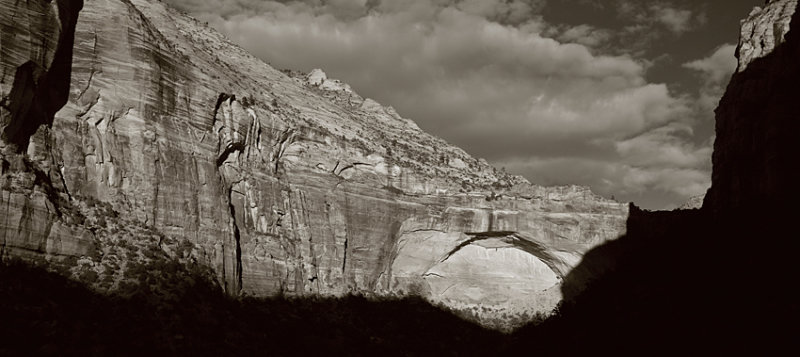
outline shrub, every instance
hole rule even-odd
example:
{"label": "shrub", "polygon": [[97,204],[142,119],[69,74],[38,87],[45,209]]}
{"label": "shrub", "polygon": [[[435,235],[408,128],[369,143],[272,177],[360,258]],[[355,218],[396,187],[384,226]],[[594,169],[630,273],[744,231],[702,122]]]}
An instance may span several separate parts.
{"label": "shrub", "polygon": [[79,280],[84,283],[88,285],[94,284],[98,280],[99,276],[98,275],[94,270],[88,268],[84,268],[86,269],[83,269],[78,277]]}

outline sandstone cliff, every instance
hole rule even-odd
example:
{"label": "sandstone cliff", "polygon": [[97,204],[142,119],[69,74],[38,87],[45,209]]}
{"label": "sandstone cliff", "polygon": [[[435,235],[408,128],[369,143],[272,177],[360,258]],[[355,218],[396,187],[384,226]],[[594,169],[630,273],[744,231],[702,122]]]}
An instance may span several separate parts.
{"label": "sandstone cliff", "polygon": [[[743,23],[739,67],[717,111],[718,136],[714,156],[714,181],[701,209],[652,212],[631,208],[623,236],[592,249],[564,277],[561,290],[571,298],[556,317],[509,335],[491,335],[429,307],[414,315],[389,303],[334,304],[323,309],[279,300],[264,308],[264,300],[246,306],[220,296],[218,290],[174,289],[185,293],[166,310],[87,293],[49,275],[44,278],[18,266],[0,265],[0,317],[0,352],[23,355],[35,352],[141,353],[139,348],[169,354],[295,354],[406,355],[539,353],[544,354],[739,354],[782,355],[800,348],[800,290],[794,286],[800,271],[796,261],[800,243],[794,236],[798,194],[796,182],[799,148],[793,134],[797,132],[798,63],[800,48],[795,0],[771,1]],[[486,169],[487,189],[478,184],[457,194],[406,184],[387,185],[386,193],[375,188],[367,164],[310,176],[309,154],[286,155],[303,136],[264,140],[284,151],[262,172],[242,169],[263,151],[253,149],[252,126],[268,127],[249,112],[269,111],[282,119],[291,115],[262,108],[293,108],[292,114],[322,107],[347,114],[328,114],[326,122],[356,127],[363,114],[341,109],[360,100],[348,87],[316,71],[309,76],[291,71],[273,80],[295,90],[293,97],[276,94],[277,101],[251,104],[222,83],[172,80],[168,83],[211,87],[208,120],[212,142],[190,164],[167,165],[166,148],[183,147],[190,134],[164,137],[176,117],[139,117],[128,132],[114,129],[122,111],[97,134],[77,116],[55,115],[52,128],[43,123],[29,141],[3,142],[2,179],[2,258],[25,256],[32,260],[67,261],[67,274],[91,275],[119,271],[144,270],[147,279],[184,272],[183,268],[161,269],[150,264],[162,260],[216,263],[216,274],[232,293],[251,290],[261,280],[246,274],[255,255],[240,243],[255,237],[275,243],[269,252],[296,250],[283,256],[272,256],[267,271],[283,272],[311,251],[343,250],[343,254],[313,267],[341,264],[341,283],[362,284],[369,269],[365,250],[355,251],[354,228],[371,226],[373,233],[359,233],[361,245],[367,237],[396,247],[391,257],[374,260],[391,266],[393,278],[379,278],[433,298],[438,278],[473,284],[471,277],[503,270],[528,276],[527,286],[539,291],[561,273],[559,262],[590,244],[583,234],[563,227],[585,227],[589,211],[605,206],[592,217],[612,217],[609,207],[618,207],[578,188],[547,189],[525,185],[492,185],[492,169]],[[75,7],[76,2],[1,2],[2,123],[4,131],[12,119],[11,103],[28,103],[35,89],[52,61],[28,41],[16,42],[13,37],[28,38],[25,31],[61,31],[60,22],[27,23],[12,37],[6,25],[31,19],[6,15],[26,12],[49,16]],[[240,208],[237,184],[262,182],[241,172],[270,176],[281,189],[282,215],[275,234],[263,238]],[[219,207],[198,200],[199,223],[216,216],[222,226],[184,235],[192,221],[173,217],[190,209],[173,201],[162,184],[207,166],[200,188],[216,184],[218,195],[194,195],[199,198],[218,197]],[[318,234],[300,212],[312,216],[328,201],[344,244],[318,245]],[[398,164],[403,174],[445,183],[449,174],[466,174],[456,160],[431,169],[449,173],[432,175]],[[34,90],[15,89],[9,75],[28,60],[39,65],[32,73]],[[337,294],[320,289],[307,292],[306,282],[290,279],[274,277],[278,290],[298,294]],[[337,191],[319,205],[311,185],[339,173]],[[382,236],[385,222],[402,226],[429,222],[435,229],[405,230],[395,242]],[[77,153],[59,149],[76,138],[87,141],[81,167],[68,159]],[[98,102],[131,84],[114,78],[98,91]],[[128,62],[108,61],[102,72],[82,75],[84,87],[87,77],[112,76]],[[513,209],[539,223],[523,225],[501,217]],[[112,177],[158,177],[162,180],[113,185]],[[342,156],[355,138],[347,137],[305,151],[310,154],[337,142]],[[215,256],[214,246],[228,249],[238,240],[240,254]],[[230,270],[220,270],[227,261],[242,267],[241,286]],[[361,110],[394,112],[364,98]],[[409,148],[391,147],[397,161],[415,150],[407,140]],[[375,221],[385,206],[414,208],[391,211],[394,216]],[[419,276],[419,270],[439,254],[445,259]],[[454,213],[478,208],[487,213],[464,218]],[[114,277],[109,288],[125,290],[125,277]],[[760,45],[757,56],[746,55],[745,46]],[[127,38],[135,40],[137,27],[126,24]],[[133,167],[126,154],[150,165]],[[562,237],[585,237],[568,247]],[[154,4],[135,2],[143,14]],[[143,98],[114,97],[137,105]],[[136,66],[134,78],[150,78]],[[150,133],[135,130],[136,125],[152,128]],[[61,119],[74,123],[56,130]],[[536,234],[543,224],[547,241]],[[475,271],[474,260],[489,268]],[[100,171],[106,181],[91,181]],[[63,112],[76,109],[72,99]],[[468,303],[462,296],[453,305]],[[458,158],[469,167],[469,157]]]}
{"label": "sandstone cliff", "polygon": [[45,257],[86,254],[94,248],[90,233],[84,228],[72,223],[69,217],[60,217],[59,206],[64,206],[50,180],[51,161],[43,160],[40,165],[33,164],[23,153],[28,146],[28,140],[37,129],[47,132],[57,111],[67,102],[70,83],[74,33],[82,1],[63,0],[54,2],[0,2],[2,30],[0,34],[0,130],[0,159],[2,178],[2,244],[0,248],[0,257],[10,254],[24,255],[46,253]]}
{"label": "sandstone cliff", "polygon": [[800,128],[797,84],[800,80],[800,70],[797,65],[798,54],[797,31],[789,31],[798,1],[769,1],[763,9],[755,9],[743,23],[737,54],[739,64],[716,111],[716,140],[714,145],[712,187],[706,197],[704,206],[717,212],[743,211],[758,205],[763,209],[782,211],[792,210],[800,195],[800,190],[796,184],[800,178],[800,163],[797,159],[798,145],[796,134]]}
{"label": "sandstone cliff", "polygon": [[[316,70],[309,74],[276,70],[234,45],[212,29],[153,0],[87,0],[78,17],[81,1],[31,1],[24,3],[3,0],[1,15],[3,166],[3,257],[24,255],[45,260],[58,255],[87,258],[98,273],[115,274],[113,266],[105,268],[106,256],[91,258],[91,250],[112,254],[106,246],[148,226],[164,237],[192,242],[191,258],[212,268],[226,291],[233,295],[339,295],[349,293],[388,295],[417,294],[459,309],[480,310],[476,317],[490,324],[507,311],[517,314],[550,311],[561,298],[560,282],[587,250],[624,233],[627,205],[598,197],[584,187],[540,187],[493,169],[485,162],[420,130],[413,122]],[[126,219],[99,225],[73,217],[98,215],[94,207],[104,207]],[[159,246],[175,255],[172,247],[159,241]]]}

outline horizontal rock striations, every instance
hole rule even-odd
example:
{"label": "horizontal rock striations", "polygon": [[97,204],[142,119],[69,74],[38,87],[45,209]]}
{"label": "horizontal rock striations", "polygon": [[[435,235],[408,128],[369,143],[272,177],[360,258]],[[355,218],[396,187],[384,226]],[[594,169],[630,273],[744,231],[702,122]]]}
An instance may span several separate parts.
{"label": "horizontal rock striations", "polygon": [[[3,0],[2,52],[4,145],[4,162],[25,161],[40,180],[31,179],[23,196],[15,190],[20,165],[3,166],[4,234],[7,249],[32,249],[46,258],[57,240],[68,255],[86,256],[85,243],[103,247],[111,231],[89,231],[79,222],[63,225],[69,218],[55,202],[64,201],[64,208],[88,200],[110,205],[113,211],[138,225],[153,227],[165,237],[185,239],[194,244],[193,258],[211,267],[225,290],[232,295],[336,295],[355,293],[386,295],[417,294],[465,311],[487,308],[472,315],[488,324],[503,325],[502,313],[532,314],[550,311],[560,299],[560,281],[588,249],[624,233],[628,205],[605,199],[580,186],[542,187],[502,172],[427,133],[389,107],[358,95],[347,85],[316,70],[309,74],[276,70],[237,47],[210,28],[158,2],[147,0],[86,0],[75,28],[71,72],[60,69],[47,80],[70,81],[66,99],[58,91],[47,96],[23,94],[28,82],[12,80],[33,59],[34,74],[64,65],[69,43],[70,21],[50,22],[48,16],[63,16],[62,4],[74,4],[66,0],[56,2],[59,14],[46,2],[31,1],[42,13],[24,18],[5,15],[18,3]],[[55,116],[16,124],[23,107],[10,102],[41,108]],[[23,35],[7,32],[9,27],[31,30],[27,35],[44,41],[23,41]]]}

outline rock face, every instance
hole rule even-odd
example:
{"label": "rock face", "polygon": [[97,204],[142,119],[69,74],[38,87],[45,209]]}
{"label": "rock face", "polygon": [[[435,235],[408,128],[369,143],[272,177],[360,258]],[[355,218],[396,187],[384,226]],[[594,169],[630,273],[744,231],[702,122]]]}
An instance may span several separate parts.
{"label": "rock face", "polygon": [[792,204],[797,201],[800,191],[796,184],[800,178],[800,163],[797,159],[798,143],[795,133],[800,126],[800,109],[796,104],[798,97],[797,85],[800,81],[800,69],[797,65],[800,37],[796,31],[789,32],[791,18],[797,6],[797,0],[771,1],[762,9],[755,9],[742,24],[742,33],[737,53],[739,65],[716,111],[716,139],[714,147],[712,185],[703,205],[717,212],[742,210],[757,206],[778,210],[792,210]]}
{"label": "rock face", "polygon": [[56,2],[46,1],[25,2],[25,4],[5,2],[1,5],[3,30],[1,40],[0,59],[2,74],[0,74],[0,93],[2,93],[2,108],[0,112],[0,137],[4,143],[3,152],[7,143],[14,146],[11,150],[24,151],[32,134],[42,125],[51,125],[54,115],[66,102],[69,88],[73,48],[73,35],[82,1],[61,0]]}
{"label": "rock face", "polygon": [[705,194],[701,194],[701,195],[694,196],[689,198],[686,202],[679,207],[677,208],[680,210],[696,209],[700,209],[702,206],[705,198]]}
{"label": "rock face", "polygon": [[[658,345],[661,353],[680,354],[690,349],[701,354],[717,354],[726,349],[735,354],[751,350],[769,354],[798,349],[800,309],[800,291],[794,283],[800,273],[797,258],[800,242],[795,235],[798,210],[800,170],[800,143],[796,137],[800,127],[800,107],[796,104],[800,94],[800,13],[796,12],[797,1],[771,1],[741,24],[744,30],[739,49],[740,65],[716,111],[716,138],[713,156],[712,186],[706,195],[701,209],[650,212],[631,207],[625,236],[584,253],[583,259],[564,279],[561,288],[567,302],[559,308],[560,315],[539,338],[521,339],[517,350],[536,350],[548,354],[573,354],[602,350],[631,355]],[[544,347],[539,343],[551,339],[559,341]],[[758,44],[758,52],[750,51]]]}
{"label": "rock face", "polygon": [[764,8],[756,7],[742,23],[739,43],[736,53],[738,60],[737,72],[743,72],[749,63],[770,53],[779,45],[785,41],[785,35],[789,33],[791,19],[797,5],[797,0],[783,1],[768,0]]}
{"label": "rock face", "polygon": [[[2,83],[4,143],[3,237],[5,255],[34,246],[37,253],[46,258],[57,241],[68,255],[85,255],[84,244],[103,244],[78,223],[65,224],[58,201],[97,200],[111,205],[118,214],[156,229],[169,237],[187,238],[197,246],[195,258],[213,268],[226,291],[235,295],[337,295],[356,292],[383,295],[419,294],[459,309],[474,310],[479,321],[491,321],[504,312],[526,313],[547,312],[560,300],[559,282],[588,249],[624,233],[627,205],[604,199],[581,187],[540,187],[498,171],[460,149],[426,133],[391,109],[359,95],[318,69],[309,74],[275,70],[196,21],[152,0],[86,0],[74,31],[74,55],[69,56],[74,21],[81,1],[31,1],[24,3],[2,0]],[[26,164],[29,183],[23,197],[15,193],[22,170],[16,161]],[[57,90],[37,91],[45,81],[69,82],[69,93]],[[43,114],[24,114],[27,107],[40,108]],[[18,121],[20,114],[42,119]],[[26,9],[28,17],[12,16]]]}
{"label": "rock face", "polygon": [[[42,257],[49,260],[66,256],[85,255],[97,249],[89,231],[75,225],[59,213],[61,203],[51,185],[49,171],[53,170],[52,162],[44,159],[40,165],[33,164],[23,155],[34,132],[42,126],[44,133],[53,121],[55,113],[67,102],[73,53],[73,36],[82,1],[58,0],[60,1],[0,2],[0,99],[0,145],[2,184],[0,195],[2,205],[0,258],[7,256]],[[54,150],[50,147],[40,147],[41,151]],[[56,170],[52,176],[59,177]]]}

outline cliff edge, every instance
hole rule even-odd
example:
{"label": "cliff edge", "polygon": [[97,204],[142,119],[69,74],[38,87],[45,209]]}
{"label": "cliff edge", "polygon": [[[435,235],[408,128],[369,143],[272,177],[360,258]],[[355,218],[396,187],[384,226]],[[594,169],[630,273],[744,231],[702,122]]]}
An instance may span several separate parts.
{"label": "cliff edge", "polygon": [[[417,295],[467,313],[487,325],[503,327],[508,319],[501,315],[531,316],[551,311],[561,299],[560,283],[586,250],[623,234],[628,205],[599,197],[583,186],[541,187],[497,170],[460,149],[420,130],[413,122],[316,69],[311,74],[273,69],[199,22],[153,0],[87,0],[76,18],[79,1],[30,1],[25,4],[4,0],[2,16],[2,83],[3,111],[3,201],[3,257],[21,256],[52,261],[53,256],[73,257],[100,276],[119,275],[118,260],[106,245],[128,240],[141,227],[149,227],[178,246],[191,245],[185,258],[212,268],[221,287],[233,296],[339,296],[352,293],[385,296]],[[57,93],[36,94],[30,72],[60,82]],[[16,119],[25,114],[19,103],[46,112],[29,120]],[[24,65],[29,53],[35,65]],[[86,250],[104,252],[94,258]],[[67,12],[69,19],[52,21]],[[173,256],[177,248],[162,248]],[[117,288],[117,279],[105,289]],[[15,71],[21,79],[10,81]]]}

